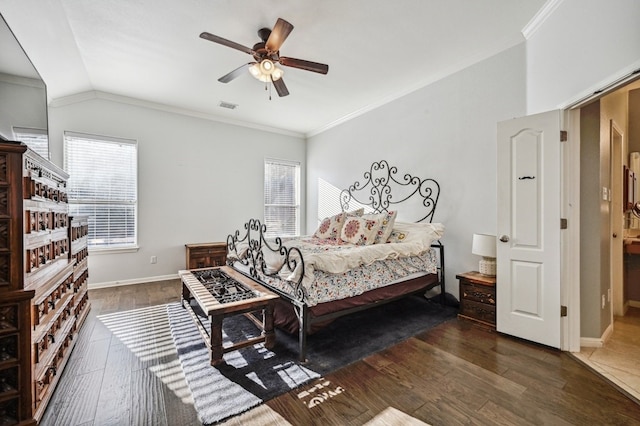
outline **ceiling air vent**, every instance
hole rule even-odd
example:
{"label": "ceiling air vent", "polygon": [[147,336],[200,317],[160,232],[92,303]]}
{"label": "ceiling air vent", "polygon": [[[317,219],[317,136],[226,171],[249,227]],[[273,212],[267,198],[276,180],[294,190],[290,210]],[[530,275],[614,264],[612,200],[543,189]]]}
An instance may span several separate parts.
{"label": "ceiling air vent", "polygon": [[232,110],[238,107],[238,105],[236,104],[231,103],[223,101],[220,101],[219,106],[223,108],[231,109]]}

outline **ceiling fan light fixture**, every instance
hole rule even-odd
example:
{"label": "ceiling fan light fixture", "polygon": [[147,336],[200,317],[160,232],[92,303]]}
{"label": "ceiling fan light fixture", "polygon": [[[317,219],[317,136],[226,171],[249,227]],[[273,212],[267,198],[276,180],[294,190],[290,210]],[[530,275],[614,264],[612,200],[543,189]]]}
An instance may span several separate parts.
{"label": "ceiling fan light fixture", "polygon": [[255,63],[249,67],[249,71],[253,77],[265,83],[278,80],[282,78],[284,71],[276,66],[272,61],[268,59],[264,59],[259,63]]}
{"label": "ceiling fan light fixture", "polygon": [[273,73],[275,67],[274,63],[270,60],[269,59],[265,59],[260,62],[259,67],[263,74],[269,74]]}
{"label": "ceiling fan light fixture", "polygon": [[281,68],[275,67],[275,68],[271,75],[273,81],[276,81],[282,78],[284,72]]}

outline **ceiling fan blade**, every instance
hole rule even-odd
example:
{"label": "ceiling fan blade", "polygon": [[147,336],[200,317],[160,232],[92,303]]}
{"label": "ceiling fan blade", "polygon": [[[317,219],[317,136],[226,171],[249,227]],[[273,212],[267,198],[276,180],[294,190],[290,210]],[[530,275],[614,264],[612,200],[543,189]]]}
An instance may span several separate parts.
{"label": "ceiling fan blade", "polygon": [[293,30],[294,26],[285,20],[280,18],[278,18],[277,22],[272,30],[270,35],[266,42],[265,46],[268,51],[274,53],[280,50],[280,48],[288,36],[291,32]]}
{"label": "ceiling fan blade", "polygon": [[278,62],[282,65],[314,72],[323,74],[327,74],[329,69],[329,65],[299,59],[284,57],[280,57]]}
{"label": "ceiling fan blade", "polygon": [[219,78],[218,81],[223,83],[227,83],[233,80],[242,74],[247,70],[249,66],[250,66],[256,63],[255,62],[251,62],[243,65],[234,70],[227,74]]}
{"label": "ceiling fan blade", "polygon": [[289,95],[289,92],[282,78],[279,79],[274,81],[272,79],[272,82],[279,96],[282,97]]}
{"label": "ceiling fan blade", "polygon": [[253,56],[254,52],[251,48],[244,46],[240,44],[206,32],[202,32],[199,37],[225,46],[230,47],[249,54]]}

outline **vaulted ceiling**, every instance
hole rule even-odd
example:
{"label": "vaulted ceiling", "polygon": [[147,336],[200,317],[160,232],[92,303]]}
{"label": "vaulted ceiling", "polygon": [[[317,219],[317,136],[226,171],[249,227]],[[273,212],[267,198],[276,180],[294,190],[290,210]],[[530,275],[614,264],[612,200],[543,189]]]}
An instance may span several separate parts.
{"label": "vaulted ceiling", "polygon": [[[48,95],[54,105],[94,96],[102,96],[229,122],[301,135],[311,135],[417,89],[523,41],[522,31],[544,5],[544,0],[321,0],[0,0],[0,11],[47,85]],[[325,75],[282,66],[290,96],[281,97],[247,73],[226,84],[218,82],[218,78],[254,59],[246,53],[199,38],[199,34],[205,31],[249,47],[260,41],[257,32],[262,27],[272,28],[279,16],[295,27],[280,49],[280,55],[329,64],[329,73]],[[239,105],[233,110],[220,107],[221,102]]]}

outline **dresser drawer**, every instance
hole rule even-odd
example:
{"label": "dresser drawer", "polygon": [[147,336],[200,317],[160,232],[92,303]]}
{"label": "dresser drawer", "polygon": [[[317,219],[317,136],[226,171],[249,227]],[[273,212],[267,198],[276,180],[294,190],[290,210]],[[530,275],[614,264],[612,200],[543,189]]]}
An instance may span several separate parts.
{"label": "dresser drawer", "polygon": [[460,303],[460,315],[461,315],[469,319],[473,319],[493,325],[495,325],[496,321],[496,316],[495,305],[491,305],[479,303],[470,300],[466,300]]}
{"label": "dresser drawer", "polygon": [[489,287],[480,285],[476,285],[468,283],[461,283],[461,297],[466,301],[474,301],[483,304],[495,305],[496,301],[495,292],[495,287]]}

